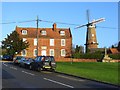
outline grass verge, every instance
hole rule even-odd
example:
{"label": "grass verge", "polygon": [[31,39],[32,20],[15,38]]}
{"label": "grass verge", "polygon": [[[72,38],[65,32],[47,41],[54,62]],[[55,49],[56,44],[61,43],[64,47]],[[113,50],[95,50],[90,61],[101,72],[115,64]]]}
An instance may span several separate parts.
{"label": "grass verge", "polygon": [[72,64],[69,62],[57,62],[57,66],[56,71],[64,73],[78,76],[86,78],[95,80],[109,83],[117,85],[119,84],[120,86],[120,82],[118,80],[118,63],[109,63],[93,62],[73,62]]}

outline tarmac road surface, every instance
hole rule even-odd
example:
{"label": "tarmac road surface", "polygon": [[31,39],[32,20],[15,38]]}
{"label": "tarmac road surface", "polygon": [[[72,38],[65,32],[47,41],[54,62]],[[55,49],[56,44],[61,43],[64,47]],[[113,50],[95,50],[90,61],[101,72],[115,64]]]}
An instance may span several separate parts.
{"label": "tarmac road surface", "polygon": [[[106,84],[93,81],[83,79],[75,77],[70,76],[57,73],[47,71],[43,71],[39,72],[23,68],[20,67],[16,65],[14,65],[10,62],[2,62],[2,88],[70,88],[68,89],[72,88],[112,88],[117,89],[118,87]],[[106,89],[108,90],[110,89]]]}

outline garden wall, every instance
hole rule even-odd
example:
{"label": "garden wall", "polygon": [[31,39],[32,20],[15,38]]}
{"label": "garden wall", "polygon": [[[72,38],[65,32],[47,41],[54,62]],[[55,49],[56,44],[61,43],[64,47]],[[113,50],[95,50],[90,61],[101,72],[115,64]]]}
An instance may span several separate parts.
{"label": "garden wall", "polygon": [[[98,62],[97,59],[77,59],[65,58],[56,58],[55,60],[58,62]],[[110,62],[120,62],[120,60],[116,60],[114,59]]]}

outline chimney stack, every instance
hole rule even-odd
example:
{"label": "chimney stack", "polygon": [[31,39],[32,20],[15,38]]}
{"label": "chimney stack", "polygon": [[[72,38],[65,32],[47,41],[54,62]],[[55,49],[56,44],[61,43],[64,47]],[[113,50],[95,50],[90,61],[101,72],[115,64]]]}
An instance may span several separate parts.
{"label": "chimney stack", "polygon": [[53,25],[53,30],[55,31],[57,26],[55,22]]}

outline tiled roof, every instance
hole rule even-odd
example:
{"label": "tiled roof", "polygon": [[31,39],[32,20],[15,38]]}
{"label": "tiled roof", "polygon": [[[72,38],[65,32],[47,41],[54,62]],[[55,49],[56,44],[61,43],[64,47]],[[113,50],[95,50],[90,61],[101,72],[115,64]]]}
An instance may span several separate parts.
{"label": "tiled roof", "polygon": [[112,54],[116,54],[119,53],[118,49],[116,48],[110,48],[110,50]]}
{"label": "tiled roof", "polygon": [[[71,33],[70,28],[57,28],[55,23],[54,25],[53,23],[53,28],[38,28],[38,32],[39,38],[71,38],[72,37]],[[16,26],[16,30],[19,34],[21,36],[24,38],[36,38],[36,34],[37,28],[27,27],[29,28],[20,27]],[[22,35],[22,30],[27,30],[27,35]],[[46,35],[41,35],[41,31],[44,30],[46,31]],[[65,35],[63,36],[60,35],[60,31],[65,31]]]}

